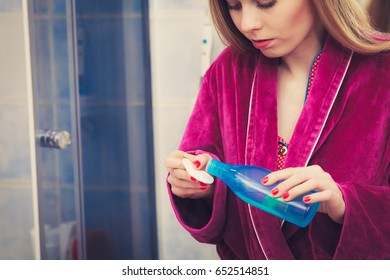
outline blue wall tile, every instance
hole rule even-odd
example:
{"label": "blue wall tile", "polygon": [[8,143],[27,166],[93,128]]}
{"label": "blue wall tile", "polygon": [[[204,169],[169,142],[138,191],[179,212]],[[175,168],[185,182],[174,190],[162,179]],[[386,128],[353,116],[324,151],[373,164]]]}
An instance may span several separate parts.
{"label": "blue wall tile", "polygon": [[79,0],[76,2],[77,8],[77,13],[80,15],[87,15],[96,14],[100,15],[109,14],[122,14],[128,12],[140,11],[142,8],[142,0],[110,0],[112,1],[97,0],[93,1],[89,0]]}
{"label": "blue wall tile", "polygon": [[33,58],[35,58],[33,71],[39,74],[39,83],[37,83],[36,94],[39,94],[39,100],[41,103],[54,102],[61,100],[69,100],[70,89],[69,86],[69,80],[70,64],[68,35],[66,18],[60,19],[56,19],[36,17],[34,20],[34,35],[35,41],[40,43],[34,47],[35,52]]}
{"label": "blue wall tile", "polygon": [[33,1],[33,6],[35,14],[43,16],[46,15],[53,15],[51,14],[60,15],[65,15],[67,7],[66,2],[68,1],[60,0],[44,0],[40,1]]}

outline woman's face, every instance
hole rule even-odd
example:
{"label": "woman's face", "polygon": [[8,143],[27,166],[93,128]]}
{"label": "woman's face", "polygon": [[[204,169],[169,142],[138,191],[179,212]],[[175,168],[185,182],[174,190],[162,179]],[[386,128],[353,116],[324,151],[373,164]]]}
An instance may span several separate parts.
{"label": "woman's face", "polygon": [[248,39],[252,41],[254,47],[260,50],[266,57],[282,57],[298,51],[304,52],[307,47],[312,48],[317,47],[312,44],[318,45],[320,36],[319,21],[316,21],[312,8],[308,0],[226,0],[231,17],[238,30]]}

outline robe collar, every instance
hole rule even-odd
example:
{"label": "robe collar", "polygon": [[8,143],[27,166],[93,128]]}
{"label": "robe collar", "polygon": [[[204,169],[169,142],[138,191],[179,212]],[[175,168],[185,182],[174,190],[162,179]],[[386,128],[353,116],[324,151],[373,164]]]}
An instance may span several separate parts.
{"label": "robe collar", "polygon": [[[332,37],[328,36],[323,49],[322,56],[305,105],[302,110],[291,138],[285,164],[285,167],[298,167],[307,166],[313,154],[321,144],[320,137],[339,91],[344,78],[349,66],[353,53],[340,45]],[[276,170],[277,148],[277,91],[278,59],[270,59],[259,54],[259,62],[253,82],[247,128],[245,164],[261,166],[270,170]],[[300,228],[292,225],[288,227],[288,232],[284,234],[280,228],[280,219],[254,207],[248,205],[248,211],[260,245],[267,258],[274,259],[290,259],[294,258],[285,240]]]}

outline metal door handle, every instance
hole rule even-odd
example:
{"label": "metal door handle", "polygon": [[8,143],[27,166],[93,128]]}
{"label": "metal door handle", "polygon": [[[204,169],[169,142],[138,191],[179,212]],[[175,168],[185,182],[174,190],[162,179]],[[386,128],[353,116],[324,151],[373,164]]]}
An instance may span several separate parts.
{"label": "metal door handle", "polygon": [[52,129],[44,131],[39,131],[38,136],[39,142],[41,147],[53,148],[60,149],[67,149],[71,143],[71,140],[70,133],[64,130],[57,130]]}

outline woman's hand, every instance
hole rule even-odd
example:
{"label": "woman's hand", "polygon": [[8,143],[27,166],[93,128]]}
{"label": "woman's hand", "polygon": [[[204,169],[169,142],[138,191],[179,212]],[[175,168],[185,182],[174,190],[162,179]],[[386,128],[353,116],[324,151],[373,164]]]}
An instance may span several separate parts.
{"label": "woman's hand", "polygon": [[298,168],[289,168],[271,173],[262,179],[262,183],[265,185],[271,185],[279,181],[283,181],[270,191],[274,197],[282,197],[285,201],[289,201],[312,190],[316,190],[317,192],[309,194],[303,197],[303,201],[308,204],[317,202],[321,202],[318,212],[327,213],[332,220],[338,223],[343,223],[345,211],[345,203],[340,190],[338,186],[331,176],[327,173],[319,166],[313,164],[313,166]]}
{"label": "woman's hand", "polygon": [[207,154],[203,154],[195,156],[184,152],[179,150],[178,150],[171,153],[165,160],[165,165],[169,173],[168,180],[171,186],[171,190],[173,194],[179,197],[184,198],[212,198],[214,191],[214,185],[209,185],[202,183],[198,181],[194,178],[190,176],[183,166],[182,159],[185,158],[189,158],[196,169],[204,170],[208,162],[211,158],[211,156]]}

